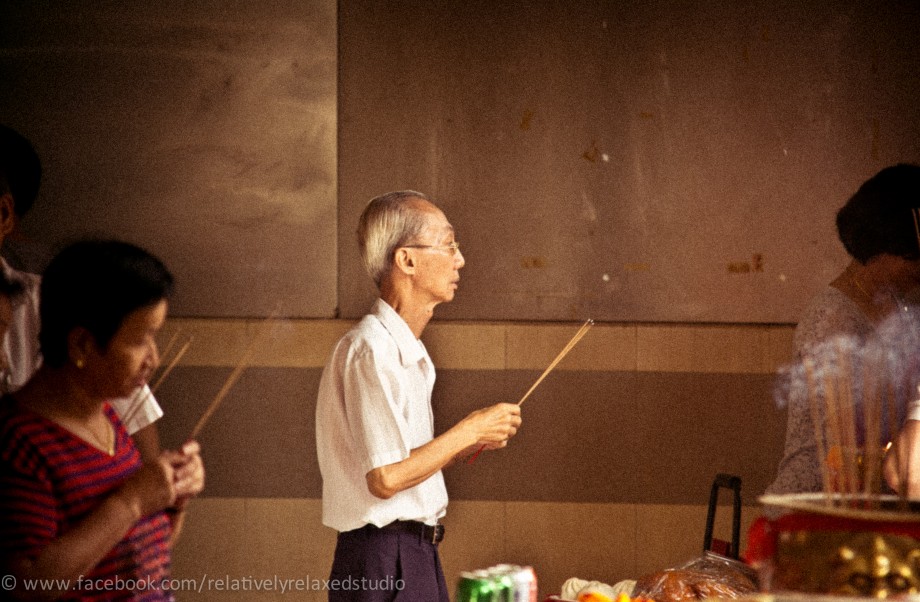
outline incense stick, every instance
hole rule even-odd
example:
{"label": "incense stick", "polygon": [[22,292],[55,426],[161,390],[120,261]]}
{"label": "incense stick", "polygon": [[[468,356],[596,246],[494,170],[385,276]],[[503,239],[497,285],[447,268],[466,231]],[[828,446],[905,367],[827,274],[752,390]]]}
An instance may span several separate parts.
{"label": "incense stick", "polygon": [[894,384],[889,382],[886,397],[887,420],[889,433],[892,437],[889,452],[893,455],[893,459],[895,466],[895,470],[899,480],[898,487],[896,493],[905,508],[907,499],[907,487],[906,474],[902,474],[901,467],[901,451],[898,442],[898,430],[896,425],[897,415],[897,397]]}
{"label": "incense stick", "polygon": [[[544,371],[541,375],[524,395],[516,404],[520,407],[523,403],[544,379],[584,336],[594,323],[593,319],[588,319],[581,327]],[[473,463],[486,447],[484,443],[466,462],[469,464]]]}
{"label": "incense stick", "polygon": [[161,358],[169,357],[181,331],[181,328],[177,328],[161,352],[160,355]]}
{"label": "incense stick", "polygon": [[[187,350],[192,340],[191,336],[189,339],[170,361],[166,368],[163,370],[156,383],[150,387],[150,391],[145,394],[144,387],[139,387],[135,392],[129,405],[129,410],[122,419],[123,424],[129,424],[144,405],[144,400],[155,392],[172,370]],[[178,330],[167,345],[163,355],[165,357],[172,347],[178,335]]]}
{"label": "incense stick", "polygon": [[[839,420],[837,410],[837,398],[835,384],[830,374],[824,374],[824,397],[826,417],[826,428],[828,451],[829,457],[831,451],[836,449],[839,455],[836,479],[832,486],[839,488],[842,483],[842,452],[839,434],[840,434]],[[829,458],[827,458],[823,461],[827,462]]]}
{"label": "incense stick", "polygon": [[841,442],[841,456],[845,479],[844,494],[856,494],[859,490],[859,457],[856,439],[856,425],[852,387],[854,373],[853,368],[852,355],[843,345],[838,345],[841,358],[842,369],[839,376],[838,419],[841,430],[840,434]]}
{"label": "incense stick", "polygon": [[556,366],[583,337],[594,323],[592,319],[588,319],[579,330],[534,383],[521,399],[516,404],[520,406],[530,395],[545,378]]}
{"label": "incense stick", "polygon": [[190,337],[187,342],[183,345],[172,359],[169,364],[164,370],[156,382],[151,388],[152,391],[156,391],[180,360],[188,349],[193,339]]}
{"label": "incense stick", "polygon": [[257,347],[257,343],[261,342],[262,337],[266,332],[277,311],[276,309],[269,317],[265,319],[258,333],[253,338],[237,364],[218,393],[201,416],[195,425],[188,439],[193,441],[201,431],[207,422],[220,405],[227,394],[242,374],[244,370],[247,366]]}
{"label": "incense stick", "polygon": [[[900,323],[895,323],[896,331],[880,331],[879,336],[863,341],[850,337],[834,338],[829,346],[815,349],[815,353],[802,358],[800,388],[791,390],[795,396],[804,388],[813,422],[815,450],[819,457],[823,489],[828,503],[856,504],[861,508],[878,508],[882,495],[887,491],[886,480],[897,481],[894,490],[901,505],[906,507],[912,475],[917,474],[907,437],[900,437],[900,410],[906,404],[909,393],[902,384],[916,377],[916,364],[908,363],[906,372],[900,363],[915,354],[917,331],[909,331],[905,337]],[[899,338],[895,341],[886,340],[893,335]],[[917,225],[920,226],[920,215],[916,215]],[[896,313],[896,319],[907,319]],[[889,445],[883,450],[885,439]]]}
{"label": "incense stick", "polygon": [[863,366],[863,383],[862,392],[865,427],[864,456],[864,481],[863,492],[868,500],[870,495],[880,490],[881,482],[877,480],[881,473],[881,459],[880,446],[881,428],[880,423],[881,393],[870,363],[866,362]]}
{"label": "incense stick", "polygon": [[[808,403],[809,403],[816,443],[818,458],[826,459],[820,462],[822,477],[825,492],[830,492],[832,489],[830,470],[826,460],[827,454],[825,443],[825,438],[822,431],[823,427],[818,401],[820,396],[815,382],[814,375],[815,366],[811,358],[805,358],[804,363]],[[826,495],[825,499],[829,504],[830,498]]]}

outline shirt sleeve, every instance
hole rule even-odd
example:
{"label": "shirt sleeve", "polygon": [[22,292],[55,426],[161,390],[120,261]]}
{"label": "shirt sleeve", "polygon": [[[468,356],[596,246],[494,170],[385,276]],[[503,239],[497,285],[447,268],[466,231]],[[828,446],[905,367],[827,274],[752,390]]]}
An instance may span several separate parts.
{"label": "shirt sleeve", "polygon": [[13,299],[10,323],[4,338],[4,348],[9,364],[12,390],[19,389],[29,380],[41,364],[41,357],[38,340],[40,329],[39,302],[40,279],[37,275],[20,272],[13,272],[17,280],[23,284],[25,291]]}
{"label": "shirt sleeve", "polygon": [[398,377],[379,362],[371,348],[363,348],[351,354],[347,361],[343,376],[344,395],[348,425],[357,448],[364,451],[362,459],[365,471],[401,461],[408,457],[410,452],[407,442],[408,426],[398,399]]}
{"label": "shirt sleeve", "polygon": [[907,419],[912,420],[920,420],[920,398],[916,398],[908,404]]}
{"label": "shirt sleeve", "polygon": [[154,422],[163,416],[163,412],[147,384],[136,390],[133,395],[129,397],[112,400],[110,404],[117,412],[128,433],[132,435]]}
{"label": "shirt sleeve", "polygon": [[841,293],[829,287],[824,292],[814,299],[804,313],[795,330],[794,341],[797,352],[801,358],[826,344],[835,337],[852,337],[863,341],[873,330],[872,325],[856,305]]}

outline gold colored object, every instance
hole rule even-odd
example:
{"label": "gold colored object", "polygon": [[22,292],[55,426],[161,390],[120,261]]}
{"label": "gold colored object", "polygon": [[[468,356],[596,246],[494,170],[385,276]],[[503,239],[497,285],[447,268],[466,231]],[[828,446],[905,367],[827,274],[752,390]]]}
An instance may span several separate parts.
{"label": "gold colored object", "polygon": [[762,495],[761,502],[766,506],[787,512],[770,522],[776,537],[772,557],[761,568],[761,586],[770,592],[882,599],[920,595],[920,504],[896,496],[821,494]]}
{"label": "gold colored object", "polygon": [[920,542],[909,536],[884,533],[836,531],[795,531],[781,534],[778,540],[771,587],[772,591],[790,591],[848,596],[883,598],[920,593]]}

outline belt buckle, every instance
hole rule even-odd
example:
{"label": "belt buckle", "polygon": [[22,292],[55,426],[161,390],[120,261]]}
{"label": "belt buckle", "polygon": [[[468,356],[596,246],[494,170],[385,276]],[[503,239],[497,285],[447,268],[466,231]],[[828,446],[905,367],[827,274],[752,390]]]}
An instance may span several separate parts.
{"label": "belt buckle", "polygon": [[443,539],[444,531],[444,526],[440,524],[437,524],[432,527],[431,543],[436,545]]}

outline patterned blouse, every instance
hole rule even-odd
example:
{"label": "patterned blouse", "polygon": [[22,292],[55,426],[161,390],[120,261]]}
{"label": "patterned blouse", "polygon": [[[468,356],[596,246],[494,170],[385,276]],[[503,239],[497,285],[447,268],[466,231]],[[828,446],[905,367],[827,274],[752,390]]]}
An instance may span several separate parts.
{"label": "patterned blouse", "polygon": [[[849,336],[863,342],[874,332],[874,326],[858,305],[838,289],[828,286],[811,300],[795,331],[794,342],[797,357],[800,361],[811,349],[835,336]],[[822,491],[823,485],[821,466],[818,456],[813,423],[809,403],[790,403],[788,409],[786,442],[783,457],[779,465],[777,477],[767,490],[769,494],[812,492]],[[818,413],[823,422],[823,404],[819,404]]]}
{"label": "patterned blouse", "polygon": [[[110,456],[45,417],[19,407],[7,396],[0,401],[0,562],[5,563],[17,553],[32,558],[38,557],[47,545],[76,525],[129,476],[141,467],[141,457],[113,409],[107,403],[104,411],[115,427],[116,438],[114,455]],[[163,511],[143,517],[88,574],[71,583],[71,589],[60,599],[85,602],[94,601],[173,601],[169,586],[171,524]]]}

